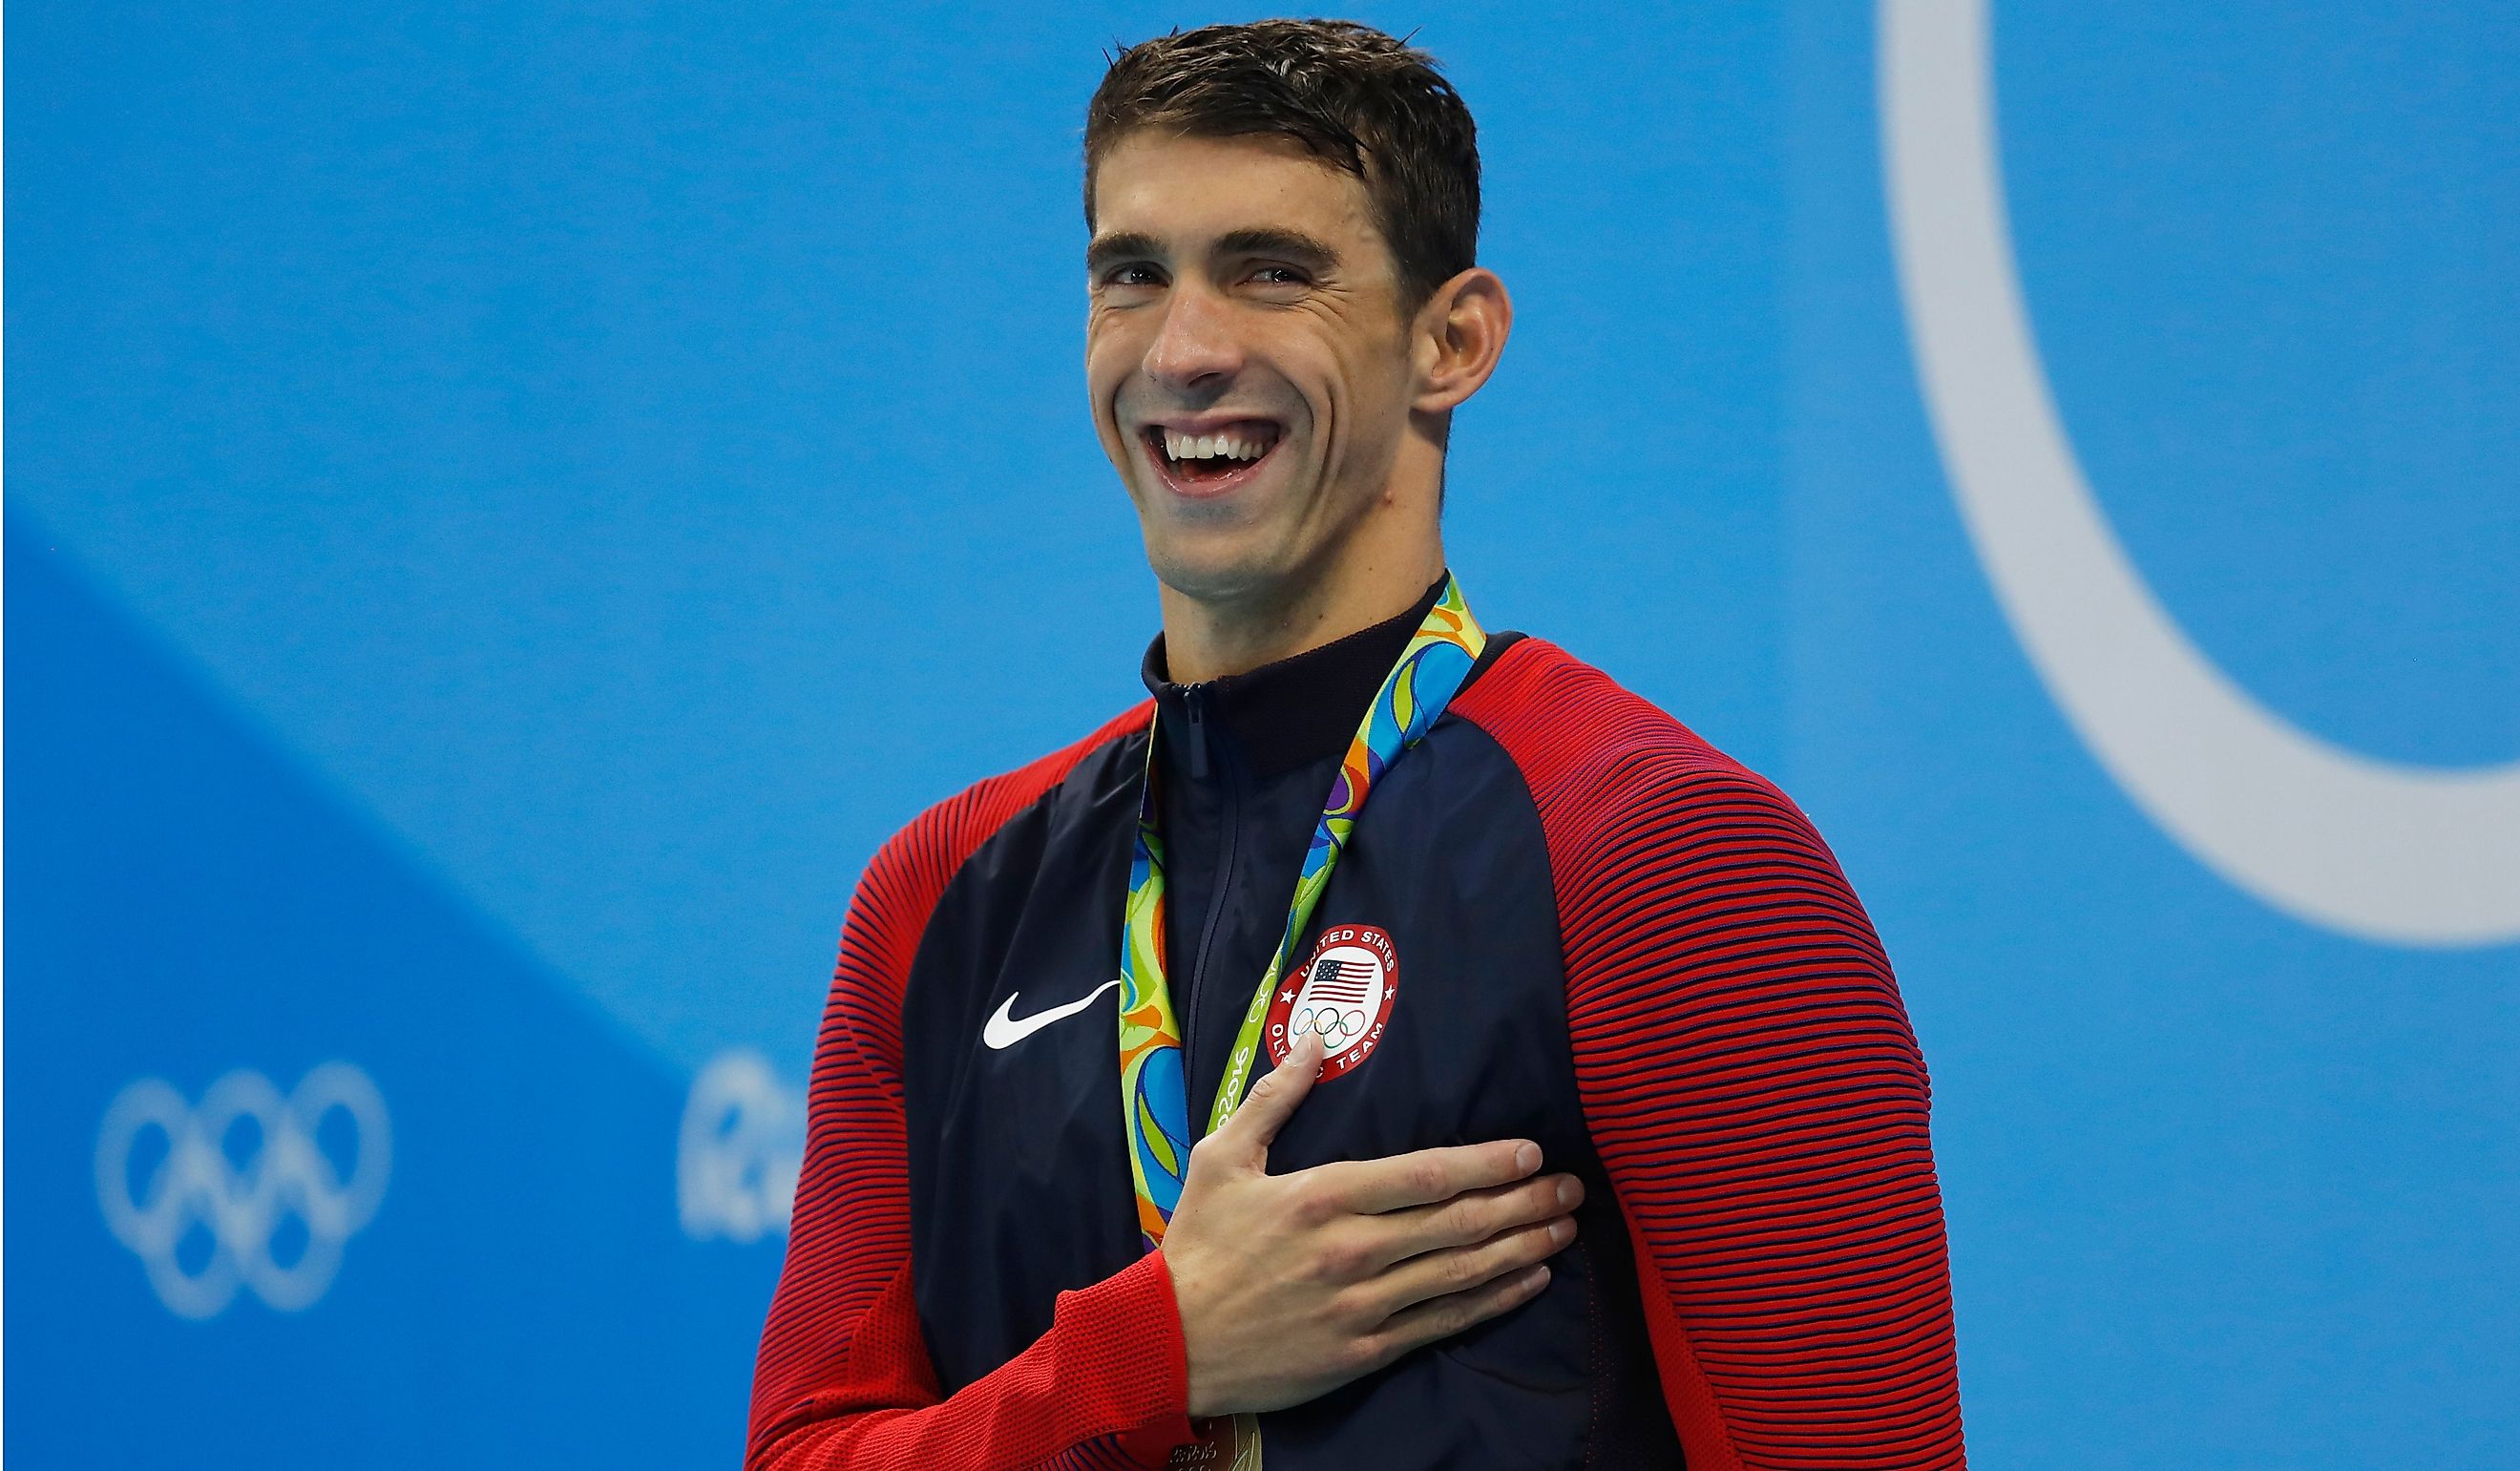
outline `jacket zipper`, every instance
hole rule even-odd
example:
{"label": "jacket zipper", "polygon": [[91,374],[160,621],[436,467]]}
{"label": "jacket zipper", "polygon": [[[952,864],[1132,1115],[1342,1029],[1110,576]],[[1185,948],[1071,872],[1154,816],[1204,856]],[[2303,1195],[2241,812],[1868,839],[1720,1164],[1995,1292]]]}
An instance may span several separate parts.
{"label": "jacket zipper", "polygon": [[1193,779],[1203,780],[1209,775],[1208,748],[1205,722],[1203,685],[1192,685],[1186,688],[1184,693],[1188,732],[1190,774]]}

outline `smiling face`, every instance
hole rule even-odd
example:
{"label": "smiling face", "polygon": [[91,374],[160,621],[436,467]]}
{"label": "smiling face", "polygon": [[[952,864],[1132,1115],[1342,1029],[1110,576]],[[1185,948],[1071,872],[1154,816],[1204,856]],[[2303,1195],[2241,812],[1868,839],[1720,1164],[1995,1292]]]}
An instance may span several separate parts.
{"label": "smiling face", "polygon": [[[1398,278],[1361,181],[1283,139],[1180,137],[1148,130],[1125,137],[1100,160],[1095,180],[1087,371],[1098,432],[1139,513],[1149,561],[1161,582],[1178,596],[1214,606],[1285,604],[1308,586],[1377,560],[1405,579],[1418,561],[1440,569],[1433,502],[1440,487],[1440,443],[1410,443],[1425,384],[1413,323],[1400,309]],[[1413,458],[1431,467],[1432,474],[1401,474]],[[1440,437],[1441,424],[1418,423],[1417,438]],[[1431,569],[1406,590],[1413,599]]]}

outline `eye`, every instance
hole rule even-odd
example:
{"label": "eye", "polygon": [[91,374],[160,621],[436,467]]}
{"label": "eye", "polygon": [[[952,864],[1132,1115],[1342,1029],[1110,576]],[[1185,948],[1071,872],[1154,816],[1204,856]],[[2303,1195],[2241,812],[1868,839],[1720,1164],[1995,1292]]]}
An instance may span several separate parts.
{"label": "eye", "polygon": [[1308,275],[1297,267],[1282,265],[1268,265],[1255,268],[1250,277],[1254,284],[1266,286],[1301,286],[1310,284]]}
{"label": "eye", "polygon": [[1107,288],[1141,288],[1159,287],[1164,284],[1161,274],[1153,265],[1143,262],[1130,262],[1113,266],[1105,270],[1097,284]]}

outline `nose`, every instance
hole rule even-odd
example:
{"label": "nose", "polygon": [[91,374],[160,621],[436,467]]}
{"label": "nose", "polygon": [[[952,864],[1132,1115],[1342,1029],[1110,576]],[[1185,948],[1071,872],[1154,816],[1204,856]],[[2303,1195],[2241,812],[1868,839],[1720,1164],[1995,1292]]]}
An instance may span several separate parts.
{"label": "nose", "polygon": [[1168,294],[1159,328],[1143,360],[1146,374],[1167,388],[1184,393],[1220,389],[1231,381],[1241,366],[1242,355],[1233,330],[1231,304],[1195,283],[1183,283]]}

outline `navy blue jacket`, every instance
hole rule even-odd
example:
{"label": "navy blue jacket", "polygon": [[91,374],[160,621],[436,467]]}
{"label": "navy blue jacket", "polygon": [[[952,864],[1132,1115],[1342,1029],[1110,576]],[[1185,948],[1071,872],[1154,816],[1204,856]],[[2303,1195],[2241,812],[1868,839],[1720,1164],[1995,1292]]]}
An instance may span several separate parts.
{"label": "navy blue jacket", "polygon": [[[1923,1073],[1878,948],[1825,850],[1788,802],[1636,698],[1545,644],[1498,635],[1448,714],[1379,782],[1305,936],[1373,929],[1387,937],[1391,1005],[1365,1060],[1321,1082],[1271,1148],[1273,1171],[1519,1136],[1589,1185],[1577,1235],[1535,1301],[1308,1404],[1259,1417],[1270,1467],[1662,1466],[1688,1464],[1957,1464],[1959,1441],[1939,1213],[1925,1138]],[[872,864],[853,910],[816,1064],[808,1159],[755,1391],[753,1462],[764,1465],[1157,1465],[1185,1436],[1179,1327],[1159,1255],[1143,1259],[1121,1124],[1112,980],[1149,726],[1144,706],[1082,743],[931,810]],[[1300,860],[1357,719],[1424,611],[1248,674],[1189,687],[1165,679],[1160,641],[1148,657],[1168,864],[1168,954],[1194,1120],[1203,1122],[1246,1003],[1278,942]],[[1823,1458],[1761,1459],[1763,1443]]]}

